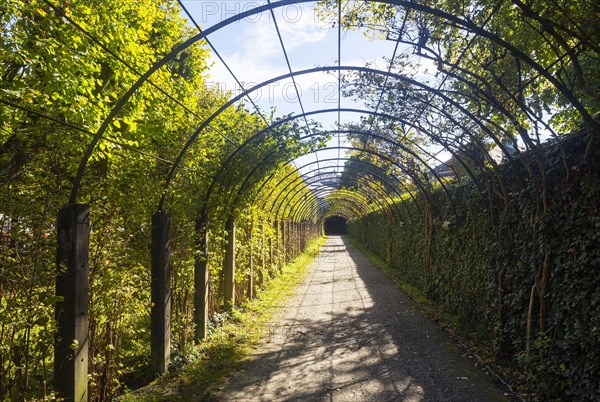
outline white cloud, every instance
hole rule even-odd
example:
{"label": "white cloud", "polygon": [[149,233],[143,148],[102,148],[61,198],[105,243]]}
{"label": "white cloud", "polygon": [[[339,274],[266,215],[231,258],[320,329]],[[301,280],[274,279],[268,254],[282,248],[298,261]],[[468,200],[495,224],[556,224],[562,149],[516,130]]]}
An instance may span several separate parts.
{"label": "white cloud", "polygon": [[[277,75],[286,74],[288,71],[273,19],[270,15],[262,15],[260,19],[235,24],[229,28],[227,38],[221,37],[220,43],[215,44],[228,65],[240,80],[246,82],[261,82]],[[285,47],[288,53],[307,45],[313,46],[324,40],[330,30],[321,23],[315,21],[313,13],[308,8],[286,7],[275,10],[275,15]],[[235,83],[231,76],[217,59],[213,56],[214,65],[210,72],[211,81],[224,83],[227,88],[235,88]]]}

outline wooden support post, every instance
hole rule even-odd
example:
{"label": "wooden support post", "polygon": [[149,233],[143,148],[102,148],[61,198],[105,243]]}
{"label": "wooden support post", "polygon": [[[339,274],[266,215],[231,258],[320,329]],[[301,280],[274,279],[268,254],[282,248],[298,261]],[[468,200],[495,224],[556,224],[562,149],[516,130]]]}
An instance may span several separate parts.
{"label": "wooden support post", "polygon": [[309,223],[303,223],[303,231],[304,235],[303,240],[303,250],[306,248],[309,242],[312,238],[311,229],[311,227]]}
{"label": "wooden support post", "polygon": [[281,270],[282,266],[285,265],[286,255],[286,251],[285,230],[285,223],[284,221],[280,221],[280,223],[281,243],[278,243],[278,260],[279,264],[278,265],[278,269]]}
{"label": "wooden support post", "polygon": [[293,239],[292,226],[292,222],[288,220],[289,221],[286,221],[287,244],[287,257],[288,255],[287,262],[291,261],[293,257],[292,252],[293,254]]}
{"label": "wooden support post", "polygon": [[296,255],[296,226],[295,222],[291,221],[290,220],[290,225],[291,245],[291,255],[290,260],[294,259]]}
{"label": "wooden support post", "polygon": [[299,253],[299,236],[298,223],[296,222],[292,222],[293,227],[294,241],[294,252],[293,256],[296,257]]}
{"label": "wooden support post", "polygon": [[289,222],[290,234],[290,260],[293,260],[295,256],[296,252],[296,243],[295,239],[296,235],[295,228],[295,223],[292,221]]}
{"label": "wooden support post", "polygon": [[63,207],[59,212],[57,222],[58,241],[57,250],[57,268],[55,317],[57,322],[57,330],[55,339],[54,362],[54,385],[56,393],[66,401],[88,401],[88,328],[89,323],[88,310],[88,276],[89,272],[88,261],[89,252],[90,220],[89,205],[74,204]]}
{"label": "wooden support post", "polygon": [[151,262],[151,364],[153,371],[159,374],[165,374],[168,370],[170,359],[170,325],[171,303],[170,278],[170,211],[160,211],[152,216]]}
{"label": "wooden support post", "polygon": [[252,233],[253,229],[253,225],[252,223],[250,235],[248,240],[249,242],[249,272],[248,277],[247,298],[251,301],[254,297],[254,272],[253,249],[252,244],[253,238]]}
{"label": "wooden support post", "polygon": [[279,271],[281,267],[281,262],[285,255],[284,248],[285,250],[284,235],[284,225],[282,221],[281,221],[277,223],[278,227],[277,248],[277,263],[278,261],[277,267]]}
{"label": "wooden support post", "polygon": [[274,278],[274,253],[273,242],[273,238],[271,235],[269,238],[269,268],[268,270],[270,278]]}
{"label": "wooden support post", "polygon": [[196,246],[197,252],[195,257],[194,278],[194,307],[195,339],[198,341],[206,337],[208,324],[209,302],[209,284],[208,251],[209,239],[208,235],[209,219],[206,214],[196,220]]}
{"label": "wooden support post", "polygon": [[[273,237],[270,238],[270,253],[271,273],[271,277],[274,277],[275,272],[278,268],[279,252],[280,247],[279,246],[279,236],[280,230],[279,223],[276,219],[273,224],[275,231],[275,236],[274,240],[276,245],[273,245]],[[277,259],[274,258],[277,257]]]}
{"label": "wooden support post", "polygon": [[227,233],[227,241],[223,267],[224,275],[224,306],[227,311],[233,308],[235,304],[235,249],[236,245],[235,234],[235,218],[231,215],[227,220],[225,229]]}
{"label": "wooden support post", "polygon": [[264,283],[264,276],[265,272],[267,272],[266,264],[265,247],[265,243],[264,222],[265,221],[261,222],[261,268],[260,281],[259,286],[262,286]]}
{"label": "wooden support post", "polygon": [[283,253],[284,257],[283,264],[284,265],[287,263],[289,254],[289,229],[287,225],[287,221],[282,221],[282,235],[283,249]]}
{"label": "wooden support post", "polygon": [[301,246],[301,227],[299,222],[298,221],[295,225],[296,229],[296,254],[299,255],[302,249]]}

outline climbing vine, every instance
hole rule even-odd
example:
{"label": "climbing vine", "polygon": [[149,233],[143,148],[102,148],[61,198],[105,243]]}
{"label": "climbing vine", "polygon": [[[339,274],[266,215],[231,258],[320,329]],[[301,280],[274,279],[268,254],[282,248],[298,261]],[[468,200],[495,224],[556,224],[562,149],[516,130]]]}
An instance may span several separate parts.
{"label": "climbing vine", "polygon": [[[502,193],[475,191],[466,183],[452,190],[461,200],[458,210],[451,208],[445,195],[440,189],[432,191],[431,200],[434,212],[433,231],[429,234],[427,221],[416,208],[403,209],[390,220],[382,211],[369,212],[353,220],[349,227],[352,234],[401,273],[404,279],[418,288],[448,311],[458,315],[462,328],[478,337],[483,344],[492,345],[497,358],[516,372],[516,378],[533,398],[571,400],[596,399],[600,394],[599,369],[594,353],[600,348],[598,333],[600,312],[598,306],[600,284],[597,273],[600,260],[598,197],[598,164],[588,165],[584,159],[587,136],[578,134],[559,145],[547,146],[543,155],[548,179],[547,211],[542,217],[535,215],[536,205],[531,203],[530,191],[535,190],[535,183],[522,188],[517,178],[525,173],[525,168],[502,167],[501,173],[507,186],[508,200],[504,199]],[[542,302],[531,270],[549,263],[547,282]],[[565,169],[561,148],[567,153],[568,173]],[[492,183],[496,180],[493,175],[479,177]],[[418,197],[415,202],[425,204],[423,197]],[[535,154],[522,157],[535,160]],[[391,253],[386,246],[391,239]]]}

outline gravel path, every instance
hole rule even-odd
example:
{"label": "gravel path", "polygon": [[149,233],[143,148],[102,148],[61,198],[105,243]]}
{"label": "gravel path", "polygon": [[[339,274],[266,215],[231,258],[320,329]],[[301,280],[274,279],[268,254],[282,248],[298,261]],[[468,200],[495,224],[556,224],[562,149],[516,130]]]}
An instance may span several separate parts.
{"label": "gravel path", "polygon": [[404,294],[378,269],[342,237],[330,237],[314,262],[310,274],[278,316],[278,321],[269,328],[266,341],[243,367],[225,382],[221,391],[213,397],[219,401],[507,401],[502,390],[492,382],[491,377],[474,366],[474,360],[462,355],[443,330],[424,316],[415,302]]}

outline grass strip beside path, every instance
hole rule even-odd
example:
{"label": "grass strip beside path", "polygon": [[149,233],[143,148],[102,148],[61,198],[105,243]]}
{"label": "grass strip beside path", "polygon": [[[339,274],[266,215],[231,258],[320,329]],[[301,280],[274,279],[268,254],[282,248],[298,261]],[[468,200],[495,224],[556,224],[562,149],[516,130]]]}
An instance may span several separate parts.
{"label": "grass strip beside path", "polygon": [[318,253],[320,248],[326,242],[326,237],[320,237],[311,243],[301,255],[282,269],[281,273],[269,282],[265,290],[260,293],[257,298],[228,313],[224,323],[211,331],[207,337],[194,350],[189,359],[191,361],[175,372],[166,374],[145,387],[122,396],[120,400],[125,402],[142,401],[171,401],[210,400],[210,394],[224,377],[232,373],[248,357],[251,352],[269,332],[269,323],[280,306],[289,300],[297,287],[306,277],[309,271],[310,263]]}

